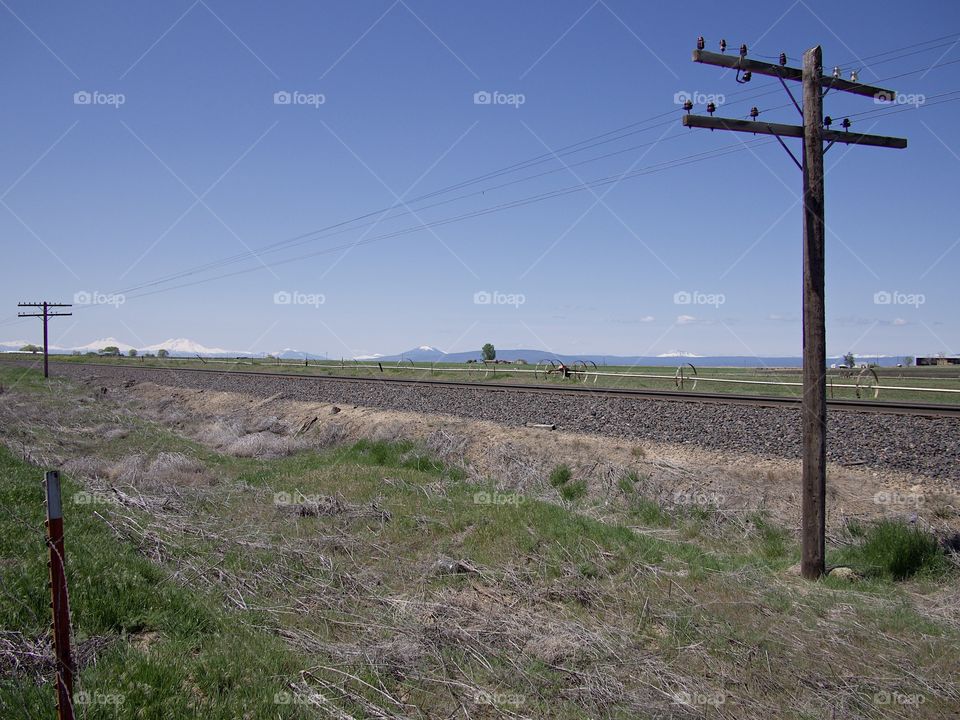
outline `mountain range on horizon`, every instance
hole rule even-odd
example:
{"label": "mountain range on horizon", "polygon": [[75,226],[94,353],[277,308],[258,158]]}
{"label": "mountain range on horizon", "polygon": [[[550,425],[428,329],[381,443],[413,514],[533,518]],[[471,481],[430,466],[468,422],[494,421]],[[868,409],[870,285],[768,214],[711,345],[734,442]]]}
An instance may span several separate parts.
{"label": "mountain range on horizon", "polygon": [[[65,354],[99,352],[105,347],[114,346],[123,354],[134,348],[140,353],[155,353],[162,349],[174,357],[226,357],[261,358],[269,356],[282,359],[313,360],[342,360],[380,362],[416,362],[423,363],[446,362],[459,363],[482,358],[480,350],[448,353],[430,345],[422,345],[407,351],[392,355],[380,354],[360,355],[349,358],[340,358],[292,348],[271,352],[236,351],[210,347],[186,338],[174,338],[158,343],[142,346],[132,345],[111,336],[80,345],[67,347],[50,346],[51,354]],[[631,365],[664,366],[693,361],[704,365],[794,367],[801,366],[800,356],[768,356],[702,355],[680,350],[673,350],[656,355],[641,355],[631,356],[591,353],[583,354],[566,354],[528,348],[497,349],[497,359],[508,361],[524,360],[532,364],[548,359],[570,364],[578,361],[591,362],[601,365]],[[903,360],[903,355],[862,355],[858,358],[884,365],[895,365]],[[29,342],[19,341],[0,341],[0,352],[17,352]],[[843,356],[828,356],[828,362],[839,362]]]}

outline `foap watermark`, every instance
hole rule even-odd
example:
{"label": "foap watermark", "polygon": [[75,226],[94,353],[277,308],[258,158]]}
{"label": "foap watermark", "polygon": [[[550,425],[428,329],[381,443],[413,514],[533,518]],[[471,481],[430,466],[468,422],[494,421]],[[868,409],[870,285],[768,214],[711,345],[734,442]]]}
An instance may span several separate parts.
{"label": "foap watermark", "polygon": [[923,505],[924,499],[922,495],[915,493],[902,493],[895,491],[891,492],[885,491],[876,492],[873,498],[874,503],[878,505],[895,506],[904,506],[918,508]]}
{"label": "foap watermark", "polygon": [[78,491],[72,495],[72,502],[77,505],[119,505],[120,502],[118,498],[110,494],[94,491]]}
{"label": "foap watermark", "polygon": [[521,93],[506,93],[498,91],[478,91],[473,94],[473,103],[476,105],[498,105],[513,106],[516,110],[526,102],[526,96]]}
{"label": "foap watermark", "polygon": [[274,293],[273,298],[274,305],[300,305],[318,307],[326,303],[326,298],[324,294],[318,293],[307,293],[295,290],[291,291],[282,290]]}
{"label": "foap watermark", "polygon": [[274,695],[273,703],[277,705],[307,705],[312,704],[310,698],[305,695],[298,693],[294,693],[286,691],[277,691]]}
{"label": "foap watermark", "polygon": [[77,705],[110,705],[118,707],[123,705],[125,701],[125,695],[121,693],[104,693],[97,691],[93,692],[82,690],[74,695],[73,702]]}
{"label": "foap watermark", "polygon": [[99,305],[110,305],[117,307],[124,304],[126,300],[125,295],[120,293],[105,293],[97,291],[79,291],[74,294],[73,304],[78,306]]}
{"label": "foap watermark", "polygon": [[717,106],[721,105],[725,103],[725,95],[721,93],[705,93],[698,91],[689,92],[684,90],[681,90],[674,93],[673,100],[675,104],[683,106],[688,100],[695,105],[705,105],[712,103]]}
{"label": "foap watermark", "polygon": [[918,107],[926,103],[926,97],[924,94],[914,93],[900,93],[880,91],[874,95],[874,103],[880,105],[887,105],[891,103],[898,105],[910,105]]}
{"label": "foap watermark", "polygon": [[292,91],[281,90],[273,93],[273,104],[280,105],[309,106],[317,109],[326,103],[326,96],[322,93],[308,93],[296,90]]}
{"label": "foap watermark", "polygon": [[288,507],[301,504],[306,505],[314,504],[319,505],[325,499],[323,495],[317,494],[305,494],[295,489],[292,493],[283,491],[275,493],[273,497],[274,505],[278,507]]}
{"label": "foap watermark", "polygon": [[73,104],[78,105],[105,106],[113,107],[116,109],[125,104],[126,98],[123,93],[107,93],[95,90],[93,91],[81,90],[73,93]]}
{"label": "foap watermark", "polygon": [[708,706],[719,707],[725,703],[725,694],[721,691],[706,693],[682,691],[674,695],[674,703],[689,706]]}
{"label": "foap watermark", "polygon": [[506,293],[494,290],[492,291],[481,290],[474,293],[473,298],[474,305],[509,305],[518,308],[526,302],[526,298],[524,294],[518,293]]}
{"label": "foap watermark", "polygon": [[887,706],[891,705],[912,706],[918,706],[922,704],[926,701],[926,697],[920,693],[907,694],[898,692],[880,691],[874,694],[873,700],[875,705]]}
{"label": "foap watermark", "polygon": [[524,497],[518,494],[502,493],[495,491],[479,491],[473,494],[473,500],[475,504],[486,505],[518,505],[524,502]]}
{"label": "foap watermark", "polygon": [[718,493],[710,493],[694,491],[686,492],[679,491],[674,493],[673,500],[676,505],[719,506],[725,501],[725,496]]}
{"label": "foap watermark", "polygon": [[719,293],[706,293],[698,291],[691,291],[681,290],[673,294],[673,302],[678,305],[706,305],[718,308],[726,302],[725,294]]}
{"label": "foap watermark", "polygon": [[516,693],[506,693],[483,691],[478,691],[474,696],[474,702],[479,705],[510,706],[521,706],[524,702],[524,696]]}
{"label": "foap watermark", "polygon": [[895,290],[891,291],[882,290],[874,293],[873,298],[874,304],[881,305],[901,305],[912,306],[918,309],[920,305],[925,304],[926,299],[924,294],[920,293],[907,293]]}

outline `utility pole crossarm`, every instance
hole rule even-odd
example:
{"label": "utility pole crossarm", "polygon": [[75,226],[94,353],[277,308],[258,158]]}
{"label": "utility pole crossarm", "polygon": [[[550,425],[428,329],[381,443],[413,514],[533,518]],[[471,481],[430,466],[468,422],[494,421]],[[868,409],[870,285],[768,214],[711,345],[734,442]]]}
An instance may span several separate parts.
{"label": "utility pole crossarm", "polygon": [[[739,56],[716,53],[704,50],[694,50],[692,59],[695,62],[751,72],[756,74],[780,78],[784,80],[802,81],[802,69],[754,60]],[[891,90],[821,74],[820,83],[821,87],[875,98],[882,101],[894,102],[897,93]]]}
{"label": "utility pole crossarm", "polygon": [[[697,115],[685,115],[682,119],[684,127],[715,129],[788,137],[802,138],[804,134],[804,126]],[[846,131],[823,130],[822,137],[824,141],[848,144],[903,149],[907,147],[907,140],[903,138],[857,133]]]}

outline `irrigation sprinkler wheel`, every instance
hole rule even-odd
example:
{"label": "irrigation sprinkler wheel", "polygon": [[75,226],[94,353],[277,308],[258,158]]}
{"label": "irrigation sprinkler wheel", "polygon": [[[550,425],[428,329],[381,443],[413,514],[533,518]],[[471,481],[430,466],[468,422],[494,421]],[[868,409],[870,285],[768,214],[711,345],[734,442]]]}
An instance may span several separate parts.
{"label": "irrigation sprinkler wheel", "polygon": [[551,360],[540,360],[535,367],[535,378],[539,380],[547,380],[551,374],[555,372],[556,368],[556,364]]}
{"label": "irrigation sprinkler wheel", "polygon": [[856,387],[856,395],[858,399],[862,399],[862,391],[865,395],[869,390],[873,389],[873,398],[878,400],[880,389],[880,382],[877,373],[871,368],[863,368],[857,376]]}
{"label": "irrigation sprinkler wheel", "polygon": [[[685,384],[688,380],[692,381],[691,390],[696,389],[697,379],[697,371],[694,365],[689,363],[678,366],[674,378],[676,387],[681,390],[685,388]],[[685,373],[685,367],[689,367],[692,371],[692,376],[688,377]]]}

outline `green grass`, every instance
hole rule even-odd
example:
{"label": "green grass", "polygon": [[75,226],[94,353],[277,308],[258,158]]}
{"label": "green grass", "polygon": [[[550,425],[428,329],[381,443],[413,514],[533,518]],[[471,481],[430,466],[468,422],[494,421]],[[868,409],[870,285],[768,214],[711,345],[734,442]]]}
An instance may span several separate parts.
{"label": "green grass", "polygon": [[572,476],[571,468],[565,464],[560,464],[553,468],[549,476],[549,481],[552,486],[557,487],[561,486],[569,482]]}
{"label": "green grass", "polygon": [[860,537],[860,542],[838,552],[836,557],[837,563],[849,565],[866,576],[897,580],[901,580],[917,575],[936,575],[944,572],[947,567],[945,555],[936,538],[918,528],[899,521],[882,520],[861,528],[854,527],[851,535]]}
{"label": "green grass", "polygon": [[[164,569],[138,554],[133,546],[115,537],[89,506],[65,504],[66,567],[76,649],[98,637],[106,644],[95,665],[80,669],[75,689],[103,702],[85,705],[78,718],[205,718],[230,720],[243,717],[304,718],[302,706],[274,704],[274,694],[285,690],[284,679],[295,677],[302,663],[276,638],[235,622],[215,599],[175,585]],[[46,636],[50,624],[43,522],[42,472],[0,449],[0,564],[4,568],[0,590],[0,630],[21,632],[32,641]],[[47,718],[54,716],[53,684],[37,686],[30,678],[6,676],[0,678],[0,717]],[[64,477],[63,494],[68,498],[78,487]],[[137,640],[150,637],[155,638],[148,649]]]}

